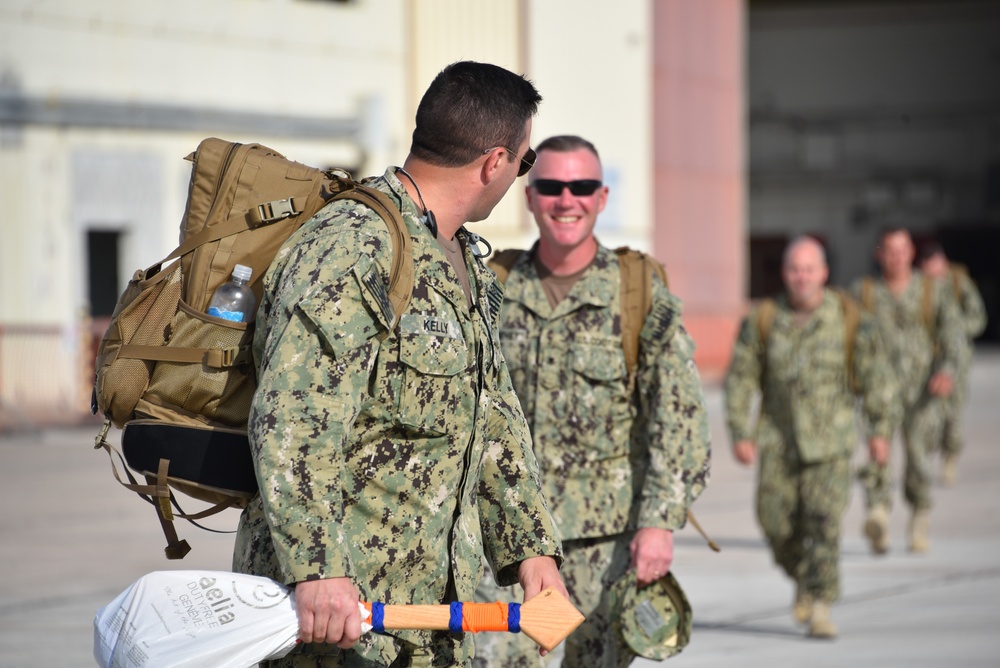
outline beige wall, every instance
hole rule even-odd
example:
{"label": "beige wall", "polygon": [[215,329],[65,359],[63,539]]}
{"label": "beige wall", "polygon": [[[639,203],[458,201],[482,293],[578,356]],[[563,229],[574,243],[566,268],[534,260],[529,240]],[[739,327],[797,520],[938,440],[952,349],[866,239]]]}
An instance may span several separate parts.
{"label": "beige wall", "polygon": [[[87,346],[78,346],[87,305],[85,238],[89,228],[122,232],[120,287],[135,270],[159,260],[174,246],[185,200],[189,166],[183,159],[206,135],[264,143],[307,164],[351,166],[360,174],[374,173],[405,158],[419,96],[442,66],[462,58],[488,61],[528,75],[545,98],[534,124],[533,143],[553,134],[580,134],[597,144],[612,194],[596,230],[603,243],[650,249],[668,266],[673,286],[686,303],[686,318],[699,345],[698,362],[713,365],[725,355],[742,292],[743,258],[741,87],[742,1],[734,0],[644,0],[619,4],[611,12],[602,0],[359,0],[347,4],[302,1],[178,0],[168,3],[5,0],[0,7],[0,97],[34,100],[80,121],[0,127],[0,236],[0,410],[26,398],[47,411],[73,415],[82,410],[77,383],[90,359]],[[535,239],[534,225],[524,210],[523,178],[477,231],[498,247],[523,246]],[[47,341],[48,359],[66,359],[42,380],[16,371],[19,366],[5,360],[2,329],[27,326]],[[94,125],[82,120],[80,103],[111,104],[118,114],[176,109],[205,118],[184,127]],[[303,121],[345,123],[354,129],[301,136],[289,131]],[[250,112],[256,118],[233,131],[231,115]]]}

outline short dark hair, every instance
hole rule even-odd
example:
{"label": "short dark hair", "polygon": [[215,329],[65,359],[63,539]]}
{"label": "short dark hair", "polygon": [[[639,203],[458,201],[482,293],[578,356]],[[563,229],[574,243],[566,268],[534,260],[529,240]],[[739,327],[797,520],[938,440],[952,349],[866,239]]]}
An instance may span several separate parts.
{"label": "short dark hair", "polygon": [[[495,65],[462,60],[447,66],[435,77],[419,103],[410,151],[412,155],[430,164],[448,167],[464,166],[479,158],[487,149],[503,147],[516,152],[524,139],[525,124],[537,111],[541,96],[529,80]],[[520,156],[508,155],[508,161],[516,161]]]}
{"label": "short dark hair", "polygon": [[576,135],[558,135],[546,139],[536,146],[536,153],[541,153],[542,151],[549,150],[557,152],[569,152],[582,149],[590,151],[596,157],[600,160],[599,154],[596,148],[591,142]]}

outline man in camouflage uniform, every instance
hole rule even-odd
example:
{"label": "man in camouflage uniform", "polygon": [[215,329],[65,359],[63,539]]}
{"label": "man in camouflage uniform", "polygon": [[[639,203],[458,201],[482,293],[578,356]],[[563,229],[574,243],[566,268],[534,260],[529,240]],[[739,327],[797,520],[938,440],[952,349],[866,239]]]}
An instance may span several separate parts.
{"label": "man in camouflage uniform", "polygon": [[985,331],[987,316],[985,306],[975,283],[964,266],[949,262],[941,245],[935,241],[928,241],[921,246],[918,262],[919,269],[926,275],[943,283],[946,287],[945,293],[956,299],[965,335],[956,370],[955,385],[948,401],[948,407],[941,446],[944,459],[942,482],[949,485],[953,484],[956,476],[957,460],[964,444],[962,417],[974,347],[973,340]]}
{"label": "man in camouflage uniform", "polygon": [[[883,272],[880,279],[862,278],[851,288],[864,309],[873,314],[897,382],[902,412],[902,427],[905,457],[904,496],[912,511],[908,527],[908,548],[921,554],[929,548],[928,523],[931,504],[931,455],[941,443],[947,408],[947,397],[951,392],[964,336],[955,302],[945,292],[945,287],[913,269],[914,245],[906,228],[887,228],[881,232],[875,256]],[[888,466],[872,465],[861,471],[868,511],[863,530],[876,554],[883,554],[889,550],[888,519],[891,504],[891,482]]]}
{"label": "man in camouflage uniform", "polygon": [[[501,342],[516,392],[527,417],[547,499],[563,540],[565,563],[562,570],[572,601],[588,619],[566,640],[563,666],[627,666],[635,656],[624,646],[608,604],[608,588],[630,568],[635,569],[641,587],[657,580],[670,570],[673,557],[673,532],[685,525],[687,509],[702,491],[709,475],[709,434],[700,380],[692,359],[694,345],[681,323],[681,304],[657,275],[651,279],[652,305],[641,332],[639,360],[634,380],[629,378],[622,342],[621,272],[616,252],[600,246],[592,231],[608,196],[597,151],[591,143],[578,137],[553,137],[538,146],[538,160],[526,190],[527,204],[538,226],[540,239],[509,269],[501,318]],[[477,636],[477,666],[533,666],[540,662],[528,643],[513,636]],[[488,575],[476,596],[481,600],[500,600],[502,593]]]}
{"label": "man in camouflage uniform", "polygon": [[[824,287],[829,275],[822,246],[810,237],[801,237],[786,248],[782,270],[786,294],[758,305],[743,322],[724,384],[727,422],[738,462],[748,465],[759,459],[757,515],[776,562],[797,585],[793,613],[796,621],[809,623],[810,637],[833,638],[838,632],[829,615],[829,605],[839,597],[839,548],[842,517],[849,499],[851,458],[857,442],[855,394],[862,397],[871,460],[884,465],[888,457],[889,443],[895,424],[895,387],[874,323],[847,297]],[[753,426],[751,401],[757,391],[762,394],[759,420]]]}
{"label": "man in camouflage uniform", "polygon": [[412,240],[414,290],[406,313],[394,313],[388,295],[392,247],[386,225],[374,210],[352,201],[332,202],[285,243],[267,274],[254,345],[259,383],[250,414],[249,432],[261,490],[241,516],[234,554],[234,569],[295,585],[301,646],[274,666],[457,666],[471,663],[472,638],[440,632],[406,631],[361,636],[358,599],[399,604],[437,604],[472,599],[485,556],[505,586],[519,581],[528,599],[548,585],[565,592],[557,570],[560,551],[556,529],[543,500],[528,431],[499,348],[497,321],[502,288],[477,256],[476,237],[461,225],[484,219],[534,157],[529,147],[531,120],[541,98],[529,81],[493,65],[467,62],[450,65],[437,76],[419,105],[411,150],[403,168],[391,167],[369,184],[398,204]]}

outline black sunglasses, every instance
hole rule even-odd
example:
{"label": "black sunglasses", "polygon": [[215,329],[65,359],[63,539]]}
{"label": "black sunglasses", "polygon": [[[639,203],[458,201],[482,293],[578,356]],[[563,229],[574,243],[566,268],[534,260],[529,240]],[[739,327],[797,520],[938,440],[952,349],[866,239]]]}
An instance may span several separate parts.
{"label": "black sunglasses", "polygon": [[602,186],[602,182],[598,180],[576,180],[567,182],[565,181],[546,179],[539,179],[530,184],[540,195],[547,196],[560,196],[565,188],[568,188],[573,196],[588,196],[593,195],[596,190]]}
{"label": "black sunglasses", "polygon": [[[524,176],[532,168],[537,156],[536,152],[533,149],[529,148],[523,157],[520,158],[520,163],[517,177]],[[489,153],[497,148],[502,148],[506,151],[513,157],[518,158],[517,153],[508,148],[503,146],[500,146],[483,150],[483,154]]]}
{"label": "black sunglasses", "polygon": [[519,177],[525,175],[532,168],[537,156],[536,152],[533,149],[529,148],[523,157],[520,158],[520,164],[518,174]]}

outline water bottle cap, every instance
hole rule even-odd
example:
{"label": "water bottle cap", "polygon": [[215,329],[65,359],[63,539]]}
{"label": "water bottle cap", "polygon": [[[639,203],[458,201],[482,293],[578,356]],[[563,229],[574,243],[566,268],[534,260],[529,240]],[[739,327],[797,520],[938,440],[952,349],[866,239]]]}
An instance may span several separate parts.
{"label": "water bottle cap", "polygon": [[241,264],[238,264],[233,268],[232,275],[237,278],[244,281],[249,281],[252,274],[252,268]]}

